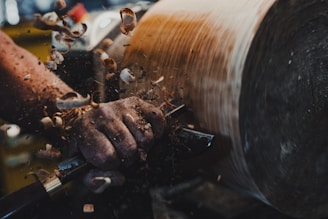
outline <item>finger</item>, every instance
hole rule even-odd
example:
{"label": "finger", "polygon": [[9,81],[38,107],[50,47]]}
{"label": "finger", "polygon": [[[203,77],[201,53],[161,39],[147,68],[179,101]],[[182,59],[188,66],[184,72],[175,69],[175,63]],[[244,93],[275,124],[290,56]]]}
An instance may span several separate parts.
{"label": "finger", "polygon": [[78,146],[81,152],[85,159],[96,167],[106,170],[119,168],[120,162],[116,151],[112,144],[105,135],[94,128],[89,128],[87,132],[79,132],[84,134],[77,137]]}
{"label": "finger", "polygon": [[131,165],[136,159],[137,151],[137,145],[136,141],[133,136],[129,130],[121,120],[117,119],[112,119],[114,120],[105,121],[99,126],[99,130],[105,134],[110,140],[115,148],[120,159],[122,164],[126,165],[127,166]]}
{"label": "finger", "polygon": [[153,133],[155,138],[160,138],[162,135],[164,131],[165,123],[165,118],[164,114],[159,108],[138,98],[134,98],[138,100],[139,109],[135,109],[138,110],[140,110],[145,119],[151,124]]}
{"label": "finger", "polygon": [[146,121],[138,114],[134,111],[131,111],[123,115],[123,121],[130,131],[135,138],[137,143],[139,147],[143,148],[147,151],[148,151],[153,141],[154,135],[152,129],[151,124]]}

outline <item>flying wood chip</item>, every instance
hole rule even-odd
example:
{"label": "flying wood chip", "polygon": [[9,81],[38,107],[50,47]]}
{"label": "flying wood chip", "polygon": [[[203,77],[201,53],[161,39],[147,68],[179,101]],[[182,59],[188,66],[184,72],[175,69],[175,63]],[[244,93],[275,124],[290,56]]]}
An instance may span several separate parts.
{"label": "flying wood chip", "polygon": [[123,34],[131,36],[132,32],[136,26],[137,24],[137,19],[135,14],[131,9],[127,8],[124,8],[120,10],[121,22],[120,29]]}

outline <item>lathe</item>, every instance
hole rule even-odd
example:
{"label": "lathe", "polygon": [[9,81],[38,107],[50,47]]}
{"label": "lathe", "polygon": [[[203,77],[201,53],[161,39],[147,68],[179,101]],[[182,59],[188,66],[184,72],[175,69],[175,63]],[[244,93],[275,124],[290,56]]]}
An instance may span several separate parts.
{"label": "lathe", "polygon": [[196,119],[201,127],[211,133],[230,138],[229,153],[221,160],[217,154],[217,163],[207,164],[217,173],[222,173],[222,178],[234,187],[245,191],[286,214],[297,217],[315,218],[328,215],[327,205],[328,111],[328,66],[326,62],[328,40],[327,35],[328,2],[316,0],[290,0],[286,1],[272,0],[206,0],[202,1],[192,0],[163,0],[154,5],[141,19],[125,51],[122,67],[142,67],[147,73],[148,80],[155,80],[163,75],[165,88],[192,109]]}

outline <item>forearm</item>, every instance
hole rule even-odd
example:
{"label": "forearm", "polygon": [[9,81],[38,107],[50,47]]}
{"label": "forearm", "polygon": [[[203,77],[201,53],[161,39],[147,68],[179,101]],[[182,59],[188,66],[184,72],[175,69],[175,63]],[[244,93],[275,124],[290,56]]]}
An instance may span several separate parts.
{"label": "forearm", "polygon": [[45,112],[52,113],[56,111],[55,100],[64,94],[73,90],[50,71],[33,55],[24,49],[18,46],[4,33],[0,30],[0,99],[1,103],[0,108],[0,117],[11,122],[14,122],[26,128],[31,129],[38,127],[40,119],[45,116]]}

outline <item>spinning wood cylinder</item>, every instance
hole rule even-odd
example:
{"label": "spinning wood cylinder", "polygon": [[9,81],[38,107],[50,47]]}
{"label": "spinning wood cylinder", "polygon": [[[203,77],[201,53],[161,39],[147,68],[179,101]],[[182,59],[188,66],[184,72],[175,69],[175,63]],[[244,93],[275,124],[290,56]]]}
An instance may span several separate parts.
{"label": "spinning wood cylinder", "polygon": [[322,0],[190,0],[162,0],[149,10],[139,23],[127,48],[123,65],[127,67],[133,65],[143,66],[152,81],[163,75],[166,89],[173,92],[193,109],[200,126],[212,133],[230,138],[231,142],[231,150],[228,156],[219,162],[223,175],[231,184],[248,192],[281,211],[292,216],[312,218],[328,215],[328,122],[328,1]]}

